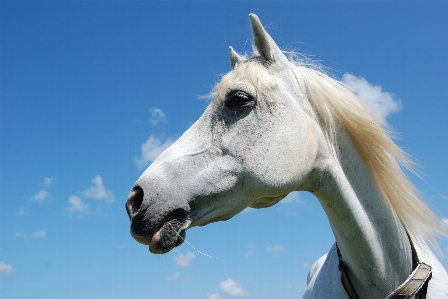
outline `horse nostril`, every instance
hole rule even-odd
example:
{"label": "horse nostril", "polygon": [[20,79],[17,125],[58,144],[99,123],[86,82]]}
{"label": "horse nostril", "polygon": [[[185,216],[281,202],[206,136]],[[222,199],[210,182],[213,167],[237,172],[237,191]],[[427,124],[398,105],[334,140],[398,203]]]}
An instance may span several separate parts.
{"label": "horse nostril", "polygon": [[144,194],[144,193],[141,187],[137,186],[135,186],[132,190],[127,200],[126,204],[126,208],[129,218],[133,214],[137,212],[140,208],[143,202]]}

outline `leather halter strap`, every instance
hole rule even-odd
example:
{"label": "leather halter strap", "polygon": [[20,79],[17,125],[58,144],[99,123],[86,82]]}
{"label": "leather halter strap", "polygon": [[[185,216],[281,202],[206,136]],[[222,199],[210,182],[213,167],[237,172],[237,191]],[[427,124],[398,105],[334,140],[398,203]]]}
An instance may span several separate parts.
{"label": "leather halter strap", "polygon": [[[419,261],[417,254],[411,240],[409,238],[412,251],[413,259],[413,264],[414,270],[405,281],[401,284],[389,295],[384,299],[401,299],[412,298],[415,294],[415,299],[425,299],[427,290],[428,283],[432,275],[431,271],[432,267],[424,263]],[[341,275],[341,282],[350,299],[360,299],[349,278],[345,264],[343,261],[339,248],[336,243],[337,252],[339,260],[339,268]]]}

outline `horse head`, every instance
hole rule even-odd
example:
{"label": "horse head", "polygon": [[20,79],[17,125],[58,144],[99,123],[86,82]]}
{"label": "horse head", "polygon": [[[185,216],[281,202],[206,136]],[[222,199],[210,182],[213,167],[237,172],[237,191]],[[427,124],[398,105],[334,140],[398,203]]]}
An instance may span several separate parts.
{"label": "horse head", "polygon": [[274,205],[292,191],[304,189],[314,168],[319,164],[319,159],[325,156],[319,144],[324,138],[306,96],[305,85],[291,70],[289,61],[263,27],[256,15],[251,14],[250,18],[256,51],[247,59],[243,59],[230,46],[230,61],[232,69],[215,87],[211,94],[213,99],[203,115],[170,147],[157,158],[144,172],[133,187],[125,206],[131,221],[131,234],[139,242],[149,246],[152,253],[164,253],[181,244],[185,237],[185,231],[189,228],[229,219],[248,207],[262,208]]}

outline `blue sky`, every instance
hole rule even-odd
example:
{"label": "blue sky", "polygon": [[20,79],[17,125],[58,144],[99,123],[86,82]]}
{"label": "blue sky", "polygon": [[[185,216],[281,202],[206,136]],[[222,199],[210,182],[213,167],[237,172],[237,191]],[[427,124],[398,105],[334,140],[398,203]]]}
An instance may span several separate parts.
{"label": "blue sky", "polygon": [[[413,179],[437,214],[448,221],[448,133],[448,54],[448,2],[358,2],[346,1],[292,2],[174,1],[162,2],[86,1],[42,2],[0,1],[0,298],[246,298],[296,298],[304,292],[307,274],[313,262],[328,251],[334,239],[326,217],[317,200],[307,193],[295,193],[270,209],[246,211],[228,221],[189,230],[186,239],[196,248],[217,258],[203,256],[186,243],[165,255],[153,255],[129,236],[129,222],[124,206],[129,190],[145,168],[161,150],[179,137],[204,111],[207,101],[200,98],[229,70],[228,45],[241,53],[252,51],[248,13],[256,13],[281,48],[298,51],[326,66],[331,74],[343,80],[381,112],[399,133],[398,143],[420,163],[425,180]],[[448,241],[441,240],[444,266],[448,268]]]}

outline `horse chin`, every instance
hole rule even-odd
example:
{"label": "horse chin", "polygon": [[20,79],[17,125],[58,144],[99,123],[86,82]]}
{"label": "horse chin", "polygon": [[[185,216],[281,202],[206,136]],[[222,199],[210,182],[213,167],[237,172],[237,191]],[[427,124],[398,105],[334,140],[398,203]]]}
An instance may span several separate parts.
{"label": "horse chin", "polygon": [[184,242],[186,234],[186,229],[182,229],[183,223],[176,220],[172,220],[165,223],[152,237],[149,244],[149,252],[156,254],[163,254],[168,252],[175,247],[179,246]]}

